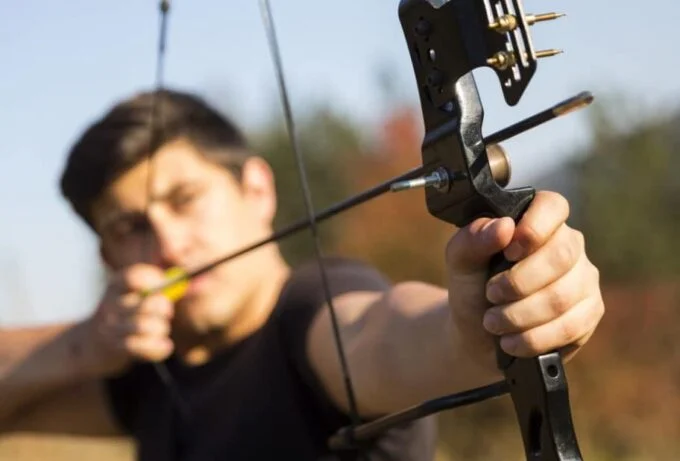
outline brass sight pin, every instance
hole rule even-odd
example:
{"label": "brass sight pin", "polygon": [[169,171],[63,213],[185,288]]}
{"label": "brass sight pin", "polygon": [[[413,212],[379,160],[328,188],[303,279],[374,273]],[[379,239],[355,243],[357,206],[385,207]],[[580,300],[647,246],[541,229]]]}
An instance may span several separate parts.
{"label": "brass sight pin", "polygon": [[[514,53],[505,51],[497,52],[497,53],[487,60],[487,64],[499,70],[505,70],[515,65],[516,63],[516,57]],[[563,53],[563,50],[553,49],[549,49],[547,50],[541,50],[536,52],[536,58],[539,59],[555,56]],[[525,53],[525,58],[529,56]]]}
{"label": "brass sight pin", "polygon": [[535,23],[555,20],[567,15],[565,13],[561,13],[549,12],[551,13],[535,14],[530,14],[525,16],[528,25],[534,25]]}
{"label": "brass sight pin", "polygon": [[[508,33],[518,28],[519,22],[516,15],[510,14],[499,16],[498,20],[489,25],[490,29],[500,33]],[[531,26],[539,22],[555,20],[565,16],[565,13],[561,13],[549,12],[551,13],[531,14],[525,16],[528,25]]]}
{"label": "brass sight pin", "polygon": [[552,57],[563,53],[563,50],[555,49],[548,49],[546,50],[541,50],[536,52],[536,57],[540,59],[541,58],[543,58]]}

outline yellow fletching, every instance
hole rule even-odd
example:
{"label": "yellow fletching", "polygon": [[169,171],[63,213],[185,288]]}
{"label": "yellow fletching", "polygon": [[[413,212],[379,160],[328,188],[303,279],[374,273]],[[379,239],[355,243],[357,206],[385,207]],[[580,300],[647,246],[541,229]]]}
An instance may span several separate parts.
{"label": "yellow fletching", "polygon": [[189,281],[186,277],[186,273],[180,268],[174,267],[169,269],[164,273],[169,280],[173,280],[177,279],[177,281],[171,285],[163,289],[162,292],[166,297],[173,301],[177,301],[185,295],[189,285]]}
{"label": "yellow fletching", "polygon": [[167,280],[166,283],[173,281],[175,282],[165,287],[159,291],[158,288],[154,289],[146,289],[141,291],[142,297],[146,297],[154,293],[161,293],[172,301],[178,301],[185,295],[189,285],[189,280],[186,276],[186,272],[177,266],[166,270],[165,275]]}

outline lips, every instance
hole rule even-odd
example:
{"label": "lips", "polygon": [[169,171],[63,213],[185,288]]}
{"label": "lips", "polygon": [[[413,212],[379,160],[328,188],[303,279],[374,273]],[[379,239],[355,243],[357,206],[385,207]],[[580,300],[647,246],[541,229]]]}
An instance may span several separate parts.
{"label": "lips", "polygon": [[194,277],[190,280],[188,289],[187,290],[187,295],[194,295],[198,294],[205,289],[205,288],[209,283],[211,276],[210,271],[205,273],[201,274]]}

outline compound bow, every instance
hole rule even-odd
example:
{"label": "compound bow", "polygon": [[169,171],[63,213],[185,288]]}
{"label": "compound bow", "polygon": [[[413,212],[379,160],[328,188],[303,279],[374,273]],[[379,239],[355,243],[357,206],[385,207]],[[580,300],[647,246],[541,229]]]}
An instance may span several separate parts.
{"label": "compound bow", "polygon": [[[149,290],[147,294],[163,291],[174,299],[180,298],[187,280],[257,248],[308,228],[312,231],[344,378],[353,424],[342,429],[328,441],[333,450],[354,449],[390,428],[445,410],[481,401],[509,393],[514,405],[528,461],[576,461],[582,459],[572,421],[566,376],[559,351],[527,359],[516,358],[504,353],[496,341],[497,365],[506,377],[503,381],[461,393],[438,398],[365,424],[360,424],[351,381],[328,284],[317,231],[317,224],[343,211],[385,193],[425,187],[427,209],[436,218],[462,228],[479,217],[511,217],[517,222],[534,198],[534,188],[506,189],[510,174],[509,161],[499,143],[547,121],[589,104],[593,99],[589,92],[583,93],[487,137],[482,136],[483,108],[473,73],[476,68],[490,67],[498,76],[506,102],[513,107],[519,102],[536,70],[537,59],[560,53],[555,50],[535,51],[528,29],[533,23],[558,18],[559,14],[526,15],[521,0],[401,0],[398,11],[417,82],[425,130],[422,152],[422,166],[317,213],[313,208],[302,156],[297,143],[269,1],[259,0],[276,70],[284,113],[299,172],[307,210],[307,217],[278,231],[268,238],[190,272],[173,271],[164,285]],[[162,89],[162,57],[165,47],[165,21],[170,2],[162,1],[157,88]],[[500,254],[492,260],[489,277],[511,268],[511,264]],[[172,380],[161,364],[156,367],[178,404],[182,404]]]}

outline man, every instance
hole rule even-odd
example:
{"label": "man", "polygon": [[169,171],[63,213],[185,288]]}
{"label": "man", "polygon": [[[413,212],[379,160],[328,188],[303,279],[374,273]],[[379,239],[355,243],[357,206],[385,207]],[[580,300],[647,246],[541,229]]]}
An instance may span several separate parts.
{"label": "man", "polygon": [[[204,102],[189,94],[167,91],[158,96],[160,141],[151,150],[153,93],[140,94],[115,106],[83,134],[71,151],[61,182],[64,195],[99,238],[102,259],[111,273],[109,284],[92,316],[79,323],[2,332],[0,366],[0,420],[8,428],[20,426],[21,414],[30,404],[77,387],[96,386],[80,399],[80,409],[89,417],[60,423],[62,431],[113,433],[121,429],[136,438],[139,460],[337,460],[325,445],[329,436],[349,421],[349,407],[318,266],[288,267],[274,243],[253,251],[192,280],[184,297],[175,304],[162,294],[142,297],[140,291],[162,284],[166,268],[192,269],[270,235],[277,206],[273,175],[267,163],[249,151],[240,132]],[[360,416],[366,420],[434,397],[490,383],[500,378],[494,363],[493,335],[500,335],[502,347],[513,356],[529,356],[560,348],[570,358],[590,338],[604,311],[597,271],[586,256],[582,235],[566,225],[569,204],[557,194],[541,192],[517,227],[510,219],[480,219],[455,233],[445,251],[449,286],[442,288],[416,282],[391,284],[373,268],[356,261],[329,259],[326,264]],[[422,460],[433,459],[433,427],[427,420],[391,431],[363,450],[368,459]],[[517,265],[487,282],[486,273],[490,257],[501,250]]]}

